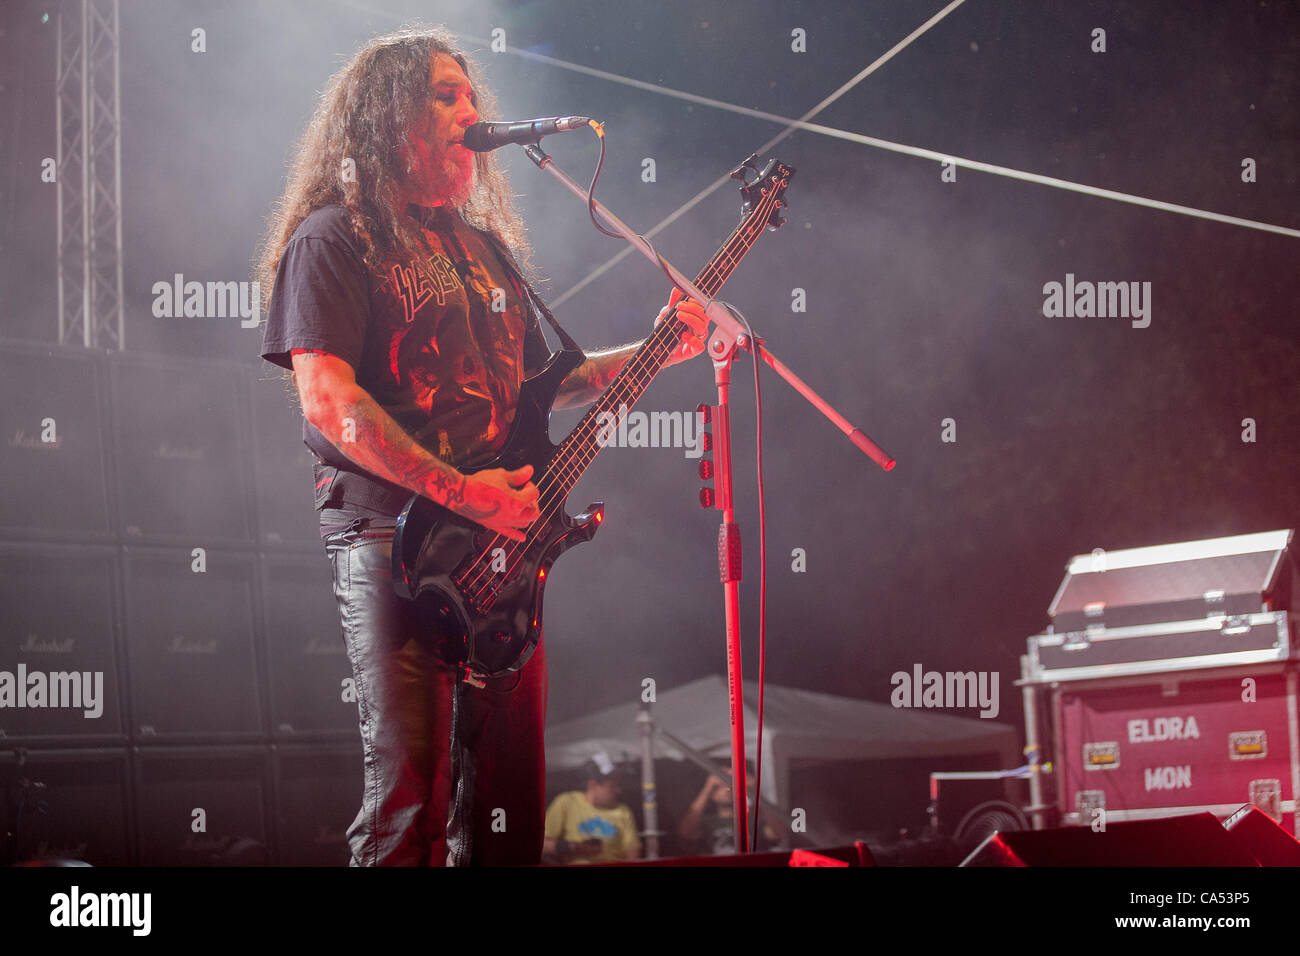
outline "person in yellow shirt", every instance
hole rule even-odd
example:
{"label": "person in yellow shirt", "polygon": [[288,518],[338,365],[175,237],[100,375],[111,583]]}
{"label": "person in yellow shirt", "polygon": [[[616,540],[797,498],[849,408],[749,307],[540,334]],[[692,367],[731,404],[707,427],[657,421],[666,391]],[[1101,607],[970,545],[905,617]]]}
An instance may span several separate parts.
{"label": "person in yellow shirt", "polygon": [[621,787],[614,764],[603,751],[588,762],[586,790],[565,792],[557,796],[549,806],[545,817],[543,862],[583,864],[638,859],[641,853],[641,844],[632,810],[619,800]]}

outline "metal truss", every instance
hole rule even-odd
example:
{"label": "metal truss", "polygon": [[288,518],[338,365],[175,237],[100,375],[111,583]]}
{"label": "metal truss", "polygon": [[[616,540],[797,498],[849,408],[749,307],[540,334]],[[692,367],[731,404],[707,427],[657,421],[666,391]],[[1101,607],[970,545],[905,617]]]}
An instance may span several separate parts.
{"label": "metal truss", "polygon": [[61,0],[57,16],[57,238],[59,343],[120,350],[124,347],[121,197],[121,146],[119,0]]}

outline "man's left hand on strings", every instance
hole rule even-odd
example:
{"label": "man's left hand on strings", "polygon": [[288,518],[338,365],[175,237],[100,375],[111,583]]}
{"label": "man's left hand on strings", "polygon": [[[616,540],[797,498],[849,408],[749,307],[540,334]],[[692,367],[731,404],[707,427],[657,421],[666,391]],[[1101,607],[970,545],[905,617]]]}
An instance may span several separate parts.
{"label": "man's left hand on strings", "polygon": [[680,290],[674,289],[671,294],[668,305],[661,311],[655,321],[656,328],[671,309],[676,305],[678,317],[687,327],[667,364],[672,365],[688,360],[704,351],[708,333],[709,321],[704,314],[703,308],[693,300],[682,296]]}

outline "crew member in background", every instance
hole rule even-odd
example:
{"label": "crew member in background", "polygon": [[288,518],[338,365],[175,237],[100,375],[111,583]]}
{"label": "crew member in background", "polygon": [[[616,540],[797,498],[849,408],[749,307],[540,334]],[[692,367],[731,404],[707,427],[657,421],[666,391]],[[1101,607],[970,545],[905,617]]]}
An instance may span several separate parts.
{"label": "crew member in background", "polygon": [[[736,852],[734,812],[731,783],[716,775],[710,775],[678,826],[678,835],[693,852],[703,855],[732,854]],[[780,834],[764,821],[765,849],[773,849],[781,839]],[[750,783],[751,799],[748,813],[753,814],[752,797],[754,790],[752,764],[747,778]]]}
{"label": "crew member in background", "polygon": [[559,795],[550,804],[545,821],[544,862],[584,864],[639,859],[641,852],[641,844],[632,810],[620,801],[621,789],[618,769],[604,752],[597,754],[587,765],[586,791],[570,791]]}

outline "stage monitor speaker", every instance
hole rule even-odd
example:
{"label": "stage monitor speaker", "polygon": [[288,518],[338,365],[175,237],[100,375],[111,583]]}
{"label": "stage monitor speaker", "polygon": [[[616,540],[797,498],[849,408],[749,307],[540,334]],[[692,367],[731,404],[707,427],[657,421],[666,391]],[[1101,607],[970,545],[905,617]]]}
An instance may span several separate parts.
{"label": "stage monitor speaker", "polygon": [[745,854],[722,854],[706,856],[681,857],[602,864],[597,865],[608,866],[662,867],[768,867],[839,866],[870,867],[875,865],[871,852],[865,843],[858,842],[852,845],[830,848],[796,849],[792,851],[773,851]]}
{"label": "stage monitor speaker", "polygon": [[14,698],[0,708],[0,742],[44,747],[54,743],[125,744],[123,683],[119,676],[118,567],[117,550],[109,546],[46,544],[0,544],[0,606],[3,610],[5,639],[0,645],[0,672],[13,681]]}
{"label": "stage monitor speaker", "polygon": [[107,540],[111,537],[108,453],[105,447],[107,392],[102,354],[81,348],[8,345],[0,353],[0,473],[5,474],[6,494],[0,497],[0,532],[8,537],[31,536],[56,539]]}
{"label": "stage monitor speaker", "polygon": [[1256,806],[1247,804],[1226,820],[1223,825],[1242,850],[1252,855],[1263,866],[1300,866],[1300,843],[1280,825]]}
{"label": "stage monitor speaker", "polygon": [[1230,836],[1212,813],[1204,813],[1145,821],[1128,821],[1108,824],[1101,832],[1088,827],[1069,827],[1038,831],[1022,831],[993,834],[962,862],[961,866],[1054,867],[1257,866],[1257,861]]}

